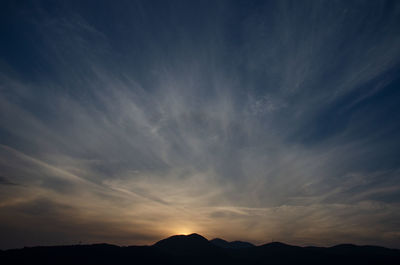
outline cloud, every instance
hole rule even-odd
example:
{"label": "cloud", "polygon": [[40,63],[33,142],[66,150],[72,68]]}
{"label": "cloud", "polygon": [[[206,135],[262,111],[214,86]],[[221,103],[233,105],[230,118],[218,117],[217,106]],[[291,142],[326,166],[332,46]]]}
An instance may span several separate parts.
{"label": "cloud", "polygon": [[[345,239],[360,244],[371,243],[399,246],[395,237],[400,227],[395,222],[379,223],[397,218],[398,206],[398,150],[397,122],[399,46],[400,36],[397,30],[397,4],[389,11],[384,3],[338,2],[328,4],[314,3],[302,4],[283,1],[267,3],[255,7],[228,2],[209,7],[181,4],[186,13],[175,6],[166,9],[146,3],[136,6],[113,7],[101,6],[97,15],[66,3],[63,9],[51,10],[44,6],[24,8],[30,13],[17,25],[30,28],[31,34],[14,33],[24,40],[18,52],[10,48],[8,57],[2,59],[7,66],[0,78],[0,168],[6,178],[0,178],[0,206],[5,217],[17,213],[40,227],[51,219],[58,225],[53,230],[43,228],[43,244],[57,244],[62,236],[70,241],[107,241],[122,244],[148,243],[186,228],[206,235],[247,240],[262,243],[271,238],[298,244],[333,244]],[[16,240],[9,245],[35,244],[35,228],[27,223],[14,223],[11,217],[0,222],[7,235],[1,244],[6,247],[13,234],[25,229],[32,232],[20,243]],[[17,60],[19,52],[29,54],[38,60],[26,60],[27,67]],[[104,20],[100,10],[118,14],[116,21]],[[195,23],[186,16],[199,16]],[[17,18],[22,17],[18,10],[13,10]]]}

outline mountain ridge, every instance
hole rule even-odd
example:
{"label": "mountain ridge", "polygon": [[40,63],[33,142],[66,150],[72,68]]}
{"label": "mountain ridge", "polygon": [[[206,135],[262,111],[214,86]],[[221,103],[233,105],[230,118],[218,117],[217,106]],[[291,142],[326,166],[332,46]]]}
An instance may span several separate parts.
{"label": "mountain ridge", "polygon": [[233,241],[229,242],[223,239],[219,238],[215,238],[209,241],[211,242],[211,243],[217,246],[224,248],[233,248],[233,249],[250,247],[254,247],[255,245],[251,243],[242,241]]}
{"label": "mountain ridge", "polygon": [[[76,245],[64,246],[47,246],[30,247],[0,251],[0,264],[59,264],[63,265],[76,264],[144,264],[150,265],[163,264],[167,265],[194,264],[227,264],[231,265],[242,264],[316,264],[400,264],[400,250],[376,246],[360,246],[349,244],[341,244],[331,247],[304,247],[294,246],[278,242],[273,242],[257,246],[247,242],[236,241],[229,242],[219,238],[209,240],[198,234],[176,235],[161,240],[152,245],[146,246],[128,246],[122,247],[109,244]],[[239,247],[230,245],[235,242],[240,242]],[[223,246],[217,246],[220,242]]]}

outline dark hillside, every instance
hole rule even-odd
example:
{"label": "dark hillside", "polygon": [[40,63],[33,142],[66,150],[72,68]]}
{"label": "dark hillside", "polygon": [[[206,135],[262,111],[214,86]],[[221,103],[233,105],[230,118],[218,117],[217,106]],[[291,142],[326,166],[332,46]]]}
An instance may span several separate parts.
{"label": "dark hillside", "polygon": [[0,264],[58,264],[62,265],[77,264],[94,264],[101,265],[110,264],[114,265],[125,264],[146,264],[150,265],[163,264],[219,264],[267,264],[271,265],[296,264],[352,264],[375,264],[396,265],[400,264],[400,250],[373,246],[339,245],[330,248],[314,247],[301,247],[275,242],[259,246],[250,246],[250,243],[242,242],[238,243],[217,239],[209,241],[205,238],[197,234],[192,234],[187,236],[180,235],[167,238],[160,241],[151,246],[138,246],[122,247],[106,244],[41,247],[35,247],[0,251]]}

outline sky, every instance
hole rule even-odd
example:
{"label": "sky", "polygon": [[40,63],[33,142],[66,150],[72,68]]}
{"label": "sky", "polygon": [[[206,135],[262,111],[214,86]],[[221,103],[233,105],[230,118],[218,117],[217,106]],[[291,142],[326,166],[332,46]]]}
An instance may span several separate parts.
{"label": "sky", "polygon": [[175,234],[198,233],[210,239],[243,240],[258,244],[276,241],[299,245],[331,246],[340,243],[371,244],[400,249],[400,1],[241,1],[237,0],[225,1],[123,1],[36,1],[1,1],[0,17],[0,249],[30,246],[105,242],[120,245],[146,245]]}

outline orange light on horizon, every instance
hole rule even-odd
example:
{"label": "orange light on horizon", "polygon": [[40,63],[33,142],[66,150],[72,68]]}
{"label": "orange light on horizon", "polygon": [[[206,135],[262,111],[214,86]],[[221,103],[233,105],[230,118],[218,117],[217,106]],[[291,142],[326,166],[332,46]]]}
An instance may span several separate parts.
{"label": "orange light on horizon", "polygon": [[194,233],[194,231],[189,227],[185,226],[181,226],[179,227],[174,228],[176,229],[172,229],[173,234],[176,235],[188,235]]}

